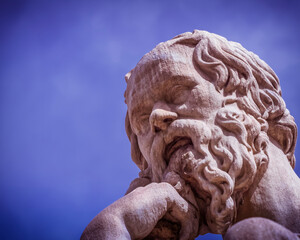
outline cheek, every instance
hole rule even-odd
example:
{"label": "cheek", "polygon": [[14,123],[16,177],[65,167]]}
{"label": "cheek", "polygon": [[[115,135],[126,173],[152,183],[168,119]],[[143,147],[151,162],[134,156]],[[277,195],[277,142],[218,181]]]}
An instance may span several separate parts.
{"label": "cheek", "polygon": [[191,95],[188,102],[193,108],[196,113],[204,119],[209,119],[212,115],[216,115],[214,113],[221,108],[222,104],[223,96],[215,90],[214,86],[212,84],[201,88],[202,87],[199,87],[195,88],[191,93]]}
{"label": "cheek", "polygon": [[147,136],[147,134],[143,134],[145,135],[141,135],[137,137],[138,141],[138,143],[140,150],[142,154],[148,163],[149,159],[150,153],[151,148],[152,140],[150,136]]}

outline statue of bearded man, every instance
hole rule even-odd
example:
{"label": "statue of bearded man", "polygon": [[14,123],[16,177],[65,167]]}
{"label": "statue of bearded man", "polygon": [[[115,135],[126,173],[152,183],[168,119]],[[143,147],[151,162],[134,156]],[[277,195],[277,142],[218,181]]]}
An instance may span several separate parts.
{"label": "statue of bearded man", "polygon": [[83,232],[82,239],[194,239],[199,235],[209,233],[222,234],[227,239],[283,239],[297,239],[297,232],[300,232],[300,180],[293,170],[295,163],[294,151],[296,142],[297,130],[294,120],[287,109],[281,95],[281,91],[278,78],[269,66],[256,55],[244,49],[241,45],[214,34],[197,30],[192,33],[185,33],[158,45],[141,59],[135,68],[126,75],[127,87],[124,98],[128,106],[126,120],[126,131],[131,143],[131,154],[133,160],[141,170],[139,177],[132,182],[125,196],[106,208],[95,217]]}

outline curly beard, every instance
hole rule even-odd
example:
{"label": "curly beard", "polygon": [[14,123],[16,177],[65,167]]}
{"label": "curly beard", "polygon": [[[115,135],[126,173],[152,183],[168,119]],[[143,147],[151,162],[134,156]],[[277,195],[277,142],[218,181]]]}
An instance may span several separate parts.
{"label": "curly beard", "polygon": [[263,164],[268,164],[268,157],[266,149],[268,144],[268,138],[264,130],[262,132],[262,124],[243,111],[224,107],[217,114],[215,120],[216,125],[211,127],[199,120],[186,120],[189,124],[185,124],[183,119],[177,128],[175,122],[172,131],[182,132],[180,129],[185,128],[186,135],[180,137],[188,137],[192,139],[192,145],[187,145],[180,148],[171,156],[167,169],[164,172],[162,180],[168,182],[173,185],[180,194],[184,198],[194,205],[196,204],[202,218],[199,224],[199,234],[213,233],[220,234],[224,234],[230,226],[234,223],[238,207],[242,200],[243,195],[249,188],[253,181],[259,167]]}

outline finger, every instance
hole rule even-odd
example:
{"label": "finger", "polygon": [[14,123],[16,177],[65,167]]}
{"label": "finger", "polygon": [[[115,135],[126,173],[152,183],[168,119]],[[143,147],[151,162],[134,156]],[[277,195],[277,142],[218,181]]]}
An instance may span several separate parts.
{"label": "finger", "polygon": [[[179,215],[174,217],[176,217],[182,223],[181,230],[181,239],[193,239],[198,235],[198,231],[200,216],[197,203],[193,193],[190,186],[175,172],[170,171],[172,172],[166,172],[166,173],[164,177],[164,181],[165,181],[171,184],[177,191],[182,198],[188,203],[188,207],[187,211],[183,211],[183,217]],[[177,210],[182,211],[181,208]]]}
{"label": "finger", "polygon": [[180,236],[179,238],[180,240],[184,240],[195,239],[198,235],[198,227],[199,223],[198,219],[194,216],[189,216],[188,219],[188,221],[183,221],[181,225],[181,228],[179,236]]}
{"label": "finger", "polygon": [[199,218],[200,218],[198,210],[191,204],[181,197],[178,193],[174,191],[173,187],[172,186],[173,191],[172,194],[172,199],[173,201],[171,205],[168,210],[168,213],[181,224],[180,239],[194,239],[198,234]]}
{"label": "finger", "polygon": [[134,190],[139,187],[143,187],[149,184],[150,183],[151,183],[150,179],[141,177],[139,178],[137,178],[133,180],[130,184],[130,185],[125,194],[126,195],[133,191]]}

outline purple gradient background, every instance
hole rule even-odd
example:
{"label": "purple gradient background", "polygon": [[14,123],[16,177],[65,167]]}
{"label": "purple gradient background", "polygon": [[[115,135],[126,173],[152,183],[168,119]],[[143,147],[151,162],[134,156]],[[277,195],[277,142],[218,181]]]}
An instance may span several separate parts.
{"label": "purple gradient background", "polygon": [[[130,158],[130,145],[124,129],[124,121],[126,110],[123,95],[125,88],[124,75],[133,68],[140,58],[157,44],[183,32],[201,29],[219,34],[231,40],[239,42],[248,49],[256,53],[272,67],[279,77],[287,106],[299,125],[300,117],[300,84],[298,72],[300,68],[300,2],[296,0],[292,1],[237,1],[155,0],[147,1],[139,0],[127,1],[0,1],[0,8],[0,142],[0,239],[79,239],[84,228],[97,213],[114,201],[123,196],[131,180],[137,176],[138,170]],[[221,239],[221,236],[206,235],[197,239]],[[300,174],[299,162],[295,171]],[[297,147],[296,159],[300,154]]]}

